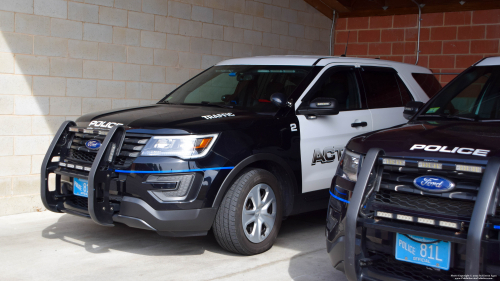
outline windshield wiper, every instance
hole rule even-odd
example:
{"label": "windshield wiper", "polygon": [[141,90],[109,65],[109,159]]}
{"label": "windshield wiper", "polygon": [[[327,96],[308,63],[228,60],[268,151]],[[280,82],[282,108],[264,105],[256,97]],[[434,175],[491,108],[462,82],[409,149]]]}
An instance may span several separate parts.
{"label": "windshield wiper", "polygon": [[477,118],[473,118],[465,117],[454,115],[439,114],[435,114],[433,115],[421,115],[418,117],[437,117],[451,119],[455,119],[471,121],[477,121]]}
{"label": "windshield wiper", "polygon": [[233,108],[233,106],[227,105],[223,105],[211,103],[207,101],[202,101],[199,103],[182,103],[182,105],[195,105],[200,106],[200,105],[204,106],[208,106],[224,108]]}
{"label": "windshield wiper", "polygon": [[160,104],[175,104],[173,103],[168,102],[170,101],[165,100],[163,101],[157,102]]}

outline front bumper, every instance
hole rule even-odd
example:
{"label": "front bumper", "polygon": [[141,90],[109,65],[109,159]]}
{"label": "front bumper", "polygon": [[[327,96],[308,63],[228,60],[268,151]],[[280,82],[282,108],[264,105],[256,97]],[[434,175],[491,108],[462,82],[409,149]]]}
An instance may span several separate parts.
{"label": "front bumper", "polygon": [[[54,212],[62,212],[89,218],[100,225],[111,226],[116,222],[125,224],[132,227],[156,231],[161,235],[170,236],[194,236],[205,235],[210,228],[215,218],[217,208],[212,207],[213,198],[217,190],[210,189],[210,185],[217,185],[230,169],[223,168],[189,169],[178,172],[178,166],[184,169],[197,165],[190,162],[173,159],[159,159],[162,157],[148,157],[140,158],[132,165],[133,171],[119,171],[113,168],[113,145],[119,147],[125,137],[125,131],[123,127],[117,126],[112,128],[107,134],[89,170],[79,170],[59,165],[66,156],[71,143],[71,134],[68,128],[76,125],[71,120],[63,124],[57,133],[42,163],[42,172],[41,198],[46,208]],[[185,193],[180,197],[162,197],[163,192],[169,192],[161,182],[148,180],[153,176],[158,177],[189,177],[190,180]],[[73,178],[88,180],[88,198],[73,195]],[[49,178],[50,173],[55,175],[55,180],[50,183],[56,185],[49,188]],[[166,166],[175,167],[174,171],[164,171]],[[184,187],[182,179],[177,185]],[[53,161],[54,157],[59,157],[60,161]]]}
{"label": "front bumper", "polygon": [[[497,158],[490,160],[482,180],[471,220],[468,233],[461,233],[454,231],[416,225],[396,221],[376,220],[370,217],[364,216],[363,205],[363,199],[370,186],[377,184],[377,172],[376,161],[379,156],[383,155],[383,151],[374,149],[369,152],[364,160],[355,188],[350,187],[343,189],[342,181],[333,180],[326,227],[327,241],[327,250],[334,267],[345,272],[349,280],[455,280],[469,276],[466,280],[477,280],[482,273],[482,279],[498,280],[500,274],[499,237],[488,237],[485,233],[487,228],[485,224],[486,217],[494,214],[495,199],[495,191],[498,185],[498,177],[500,169],[500,162]],[[396,260],[394,256],[396,240],[396,233],[415,235],[445,241],[450,241],[452,246],[450,271],[438,270],[419,265]],[[492,232],[499,236],[500,232]]]}
{"label": "front bumper", "polygon": [[120,206],[120,213],[113,215],[113,221],[123,223],[131,227],[146,229],[155,231],[164,236],[194,236],[205,235],[211,227],[218,209],[212,208],[181,210],[167,210],[159,211],[154,209],[144,201],[140,199],[131,197],[123,197]]}

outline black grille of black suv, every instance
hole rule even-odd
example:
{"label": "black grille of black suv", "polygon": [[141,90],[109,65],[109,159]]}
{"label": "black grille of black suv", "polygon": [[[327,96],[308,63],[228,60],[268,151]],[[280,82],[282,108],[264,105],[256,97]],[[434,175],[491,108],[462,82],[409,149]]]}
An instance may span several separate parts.
{"label": "black grille of black suv", "polygon": [[[91,166],[99,150],[91,150],[86,147],[86,142],[93,139],[98,140],[102,143],[106,136],[94,129],[93,133],[75,133],[69,152],[68,159],[84,165]],[[146,136],[139,134],[126,134],[126,136],[120,151],[115,160],[114,165],[117,167],[124,168],[130,166],[136,157],[138,157],[145,144],[149,140],[150,136]]]}
{"label": "black grille of black suv", "polygon": [[463,276],[464,270],[455,268],[451,268],[447,271],[431,269],[428,269],[420,265],[410,263],[396,260],[393,255],[382,253],[377,253],[378,259],[374,260],[373,264],[368,268],[383,275],[394,277],[400,279],[420,281],[424,280],[441,281],[456,281],[458,276]]}
{"label": "black grille of black suv", "polygon": [[382,190],[375,195],[374,202],[380,203],[381,205],[396,206],[400,208],[434,214],[442,214],[456,217],[471,218],[474,207],[474,201],[457,200],[435,197],[430,197],[394,191]]}
{"label": "black grille of black suv", "polygon": [[[388,208],[401,210],[411,212],[427,213],[431,215],[443,215],[466,220],[471,217],[483,173],[460,172],[449,170],[432,170],[421,168],[403,167],[384,165],[379,191],[372,196],[372,201],[374,209],[384,209]],[[425,175],[440,176],[451,180],[456,184],[456,188],[450,192],[442,193],[432,193],[424,192],[414,186],[413,182],[417,177]]]}

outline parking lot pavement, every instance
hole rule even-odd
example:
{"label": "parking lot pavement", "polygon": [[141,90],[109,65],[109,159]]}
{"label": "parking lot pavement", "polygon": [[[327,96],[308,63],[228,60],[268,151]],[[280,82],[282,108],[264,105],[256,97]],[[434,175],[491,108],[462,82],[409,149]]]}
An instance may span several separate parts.
{"label": "parking lot pavement", "polygon": [[254,256],[240,256],[221,250],[213,236],[186,238],[170,238],[160,236],[153,232],[117,225],[113,227],[100,226],[87,219],[64,214],[59,214],[48,212],[32,213],[0,217],[0,280],[60,280],[64,278],[75,280],[170,280],[332,280],[346,280],[342,273],[333,269],[325,249],[324,224],[325,210],[291,217],[284,221],[275,246],[267,252]]}

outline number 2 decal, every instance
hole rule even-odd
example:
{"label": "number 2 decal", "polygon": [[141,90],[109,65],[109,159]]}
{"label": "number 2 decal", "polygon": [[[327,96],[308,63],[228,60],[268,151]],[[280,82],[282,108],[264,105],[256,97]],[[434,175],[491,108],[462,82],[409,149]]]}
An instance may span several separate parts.
{"label": "number 2 decal", "polygon": [[291,123],[290,126],[292,132],[297,131],[297,127],[295,123]]}

